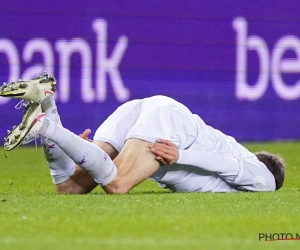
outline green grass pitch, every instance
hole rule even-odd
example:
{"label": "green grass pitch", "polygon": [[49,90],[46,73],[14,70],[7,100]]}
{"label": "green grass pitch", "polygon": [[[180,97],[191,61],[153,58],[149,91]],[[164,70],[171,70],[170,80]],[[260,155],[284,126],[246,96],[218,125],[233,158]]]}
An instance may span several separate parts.
{"label": "green grass pitch", "polygon": [[271,241],[259,240],[259,233],[274,234],[285,234],[290,233],[295,237],[300,234],[300,142],[282,142],[280,143],[246,144],[251,151],[265,150],[282,155],[288,163],[285,186],[279,192],[265,193],[225,193],[221,194],[205,193],[170,193],[157,187],[156,183],[147,180],[126,195],[106,195],[99,187],[90,194],[86,195],[56,195],[51,181],[41,148],[36,148],[22,146],[7,155],[7,159],[0,153],[0,166],[1,170],[0,187],[0,249],[102,249],[254,249],[300,249],[300,240],[289,240]]}

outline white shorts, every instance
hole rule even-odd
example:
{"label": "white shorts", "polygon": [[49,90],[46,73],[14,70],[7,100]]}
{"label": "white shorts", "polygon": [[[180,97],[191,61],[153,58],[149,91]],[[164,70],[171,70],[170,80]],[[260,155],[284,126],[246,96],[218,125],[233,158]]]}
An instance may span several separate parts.
{"label": "white shorts", "polygon": [[197,126],[195,118],[188,108],[176,101],[168,97],[162,96],[155,96],[153,97],[130,101],[122,105],[113,112],[96,131],[94,139],[110,143],[116,150],[120,152],[126,140],[130,138],[136,138],[151,142],[153,142],[158,139],[166,139],[176,144],[179,149],[186,149],[190,147],[197,137]]}

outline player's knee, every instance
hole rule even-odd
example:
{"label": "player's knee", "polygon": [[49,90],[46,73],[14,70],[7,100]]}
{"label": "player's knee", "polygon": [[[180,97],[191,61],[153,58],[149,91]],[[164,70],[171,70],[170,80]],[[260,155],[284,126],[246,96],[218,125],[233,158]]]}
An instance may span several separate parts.
{"label": "player's knee", "polygon": [[56,193],[60,195],[71,194],[75,194],[74,190],[73,190],[70,188],[65,188],[57,187],[56,185]]}
{"label": "player's knee", "polygon": [[111,194],[125,194],[129,192],[132,187],[127,185],[127,184],[120,180],[121,181],[117,181],[115,180],[113,181],[107,185],[103,187],[106,193]]}
{"label": "player's knee", "polygon": [[64,182],[56,185],[56,190],[57,194],[65,195],[66,194],[84,194],[88,193],[88,191],[81,187],[77,185],[72,185],[72,184],[68,182]]}

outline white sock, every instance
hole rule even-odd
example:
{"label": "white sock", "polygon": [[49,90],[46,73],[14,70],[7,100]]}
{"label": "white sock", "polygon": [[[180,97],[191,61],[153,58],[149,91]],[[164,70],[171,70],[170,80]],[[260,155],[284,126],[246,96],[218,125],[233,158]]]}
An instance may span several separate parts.
{"label": "white sock", "polygon": [[46,117],[44,120],[43,125],[39,133],[44,137],[48,138],[56,143],[75,163],[87,171],[94,179],[98,183],[104,186],[111,182],[117,174],[117,169],[115,165],[109,156],[99,147],[94,144],[83,139],[68,130],[57,124],[51,121]]}
{"label": "white sock", "polygon": [[[58,145],[52,141],[42,136],[42,143],[44,154],[50,169],[50,174],[52,178],[54,184],[58,184],[64,182],[70,178],[74,173],[76,169],[75,165],[72,159],[67,156],[64,151],[60,149]],[[42,111],[46,113],[48,119],[60,125],[62,124],[57,109],[54,99],[53,94],[42,101],[41,105]]]}
{"label": "white sock", "polygon": [[62,125],[59,114],[58,115],[57,107],[54,98],[54,96],[52,95],[48,96],[41,102],[42,111],[45,112],[49,120],[50,120],[60,125]]}

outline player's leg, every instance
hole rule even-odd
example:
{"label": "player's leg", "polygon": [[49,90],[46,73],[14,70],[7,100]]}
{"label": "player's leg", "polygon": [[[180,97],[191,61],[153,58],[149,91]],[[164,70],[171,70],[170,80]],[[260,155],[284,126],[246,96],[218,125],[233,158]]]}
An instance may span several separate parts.
{"label": "player's leg", "polygon": [[[37,136],[35,134],[31,135],[29,129],[37,114],[41,112],[41,110],[47,114],[48,119],[60,125],[61,125],[61,122],[53,96],[56,86],[56,80],[51,76],[46,73],[42,76],[39,76],[32,80],[13,82],[9,84],[5,84],[0,87],[0,95],[4,97],[19,98],[29,101],[26,106],[22,122],[19,126],[14,128],[13,130],[5,140],[5,150],[12,150],[18,146],[22,142],[28,143]],[[59,193],[85,193],[90,191],[97,185],[94,181],[92,177],[87,174],[83,169],[76,167],[74,162],[58,147],[56,143],[45,137],[41,139],[46,160],[50,169],[50,173]],[[104,145],[103,148],[113,151],[114,149]],[[110,155],[114,158],[114,154]],[[21,141],[20,138],[24,138]]]}
{"label": "player's leg", "polygon": [[88,172],[94,179],[98,183],[104,185],[108,184],[111,180],[115,177],[117,170],[113,162],[106,152],[104,151],[98,146],[83,139],[45,117],[45,114],[38,115],[34,124],[30,131],[36,130],[36,132],[42,136],[47,138],[55,142],[76,164]]}
{"label": "player's leg", "polygon": [[[48,138],[42,136],[41,140],[45,158],[46,158],[50,171],[51,178],[52,176],[53,183],[57,185],[66,181],[74,174],[76,169],[73,160],[68,157],[65,152],[61,150],[57,144]],[[44,99],[41,103],[42,111],[46,113],[48,119],[62,126],[61,120],[57,110],[53,95],[49,95],[48,97]]]}
{"label": "player's leg", "polygon": [[[132,138],[132,139],[127,140],[120,154],[115,158],[114,163],[117,169],[117,174],[111,182],[104,186],[102,186],[107,193],[114,194],[123,194],[129,192],[134,187],[152,175],[159,167],[159,163],[156,161],[154,156],[149,149],[149,142],[144,141]],[[67,181],[57,185],[57,189],[59,193],[86,193],[93,189],[98,184],[89,173],[78,166],[75,172]],[[109,148],[113,149],[113,155],[117,155],[115,149],[108,143],[96,141],[98,146],[107,152],[110,152]]]}
{"label": "player's leg", "polygon": [[[53,141],[46,137],[42,137],[42,143],[45,155],[50,169],[50,173],[52,177],[54,183],[56,187],[57,192],[61,194],[83,194],[88,193],[94,189],[98,185],[95,181],[93,177],[86,171],[78,166],[76,166],[73,160]],[[47,118],[52,121],[59,125],[62,125],[60,119],[54,99],[52,95],[41,102],[42,110],[46,112]],[[103,150],[113,159],[117,156],[117,151],[109,144],[101,141],[97,141],[96,144]]]}
{"label": "player's leg", "polygon": [[[49,166],[51,175],[54,183],[56,185],[56,189],[59,194],[83,194],[88,193],[94,189],[98,185],[90,174],[83,169],[78,166],[76,166],[73,160],[54,142],[48,138],[42,136],[42,144],[45,156]],[[62,125],[53,96],[54,95],[50,95],[41,102],[42,109],[46,114],[48,119],[57,124],[62,126]],[[97,145],[109,155],[113,159],[115,158],[117,153],[115,149],[109,144],[104,142],[98,141]]]}
{"label": "player's leg", "polygon": [[149,146],[150,143],[139,139],[132,138],[127,140],[123,148],[117,157],[115,158],[114,162],[117,167],[117,174],[115,178],[109,183],[102,187],[107,193],[115,194],[126,193],[132,189],[132,188],[151,176],[154,172],[158,170],[159,166],[159,162],[155,160],[155,155],[150,151]]}
{"label": "player's leg", "polygon": [[[59,149],[55,155],[50,154],[47,158],[50,163],[55,163],[59,162],[61,164],[50,164],[53,169],[53,165],[57,174],[56,177],[62,179],[57,183],[57,191],[60,193],[86,193],[90,191],[98,184],[107,185],[115,176],[117,171],[115,166],[108,154],[99,147],[106,149],[113,158],[117,153],[115,149],[107,143],[97,142],[97,145],[94,144],[74,134],[73,133],[47,118],[45,113],[29,112],[26,121],[22,123],[14,130],[18,129],[23,133],[15,134],[19,131],[13,131],[8,137],[5,146],[6,150],[12,150],[10,148],[23,142],[28,134],[33,138],[39,135],[45,140],[46,138],[55,144],[55,148]],[[70,166],[73,170],[67,175],[64,171],[65,163],[71,161]],[[32,115],[36,115],[34,119],[31,119]],[[55,159],[55,158],[59,152],[60,156]],[[79,167],[75,167],[76,163]]]}
{"label": "player's leg", "polygon": [[[29,81],[22,81],[12,82],[8,85],[4,84],[0,89],[0,95],[4,97],[17,98],[29,101],[24,105],[25,107],[23,118],[21,123],[18,127],[14,127],[14,129],[6,140],[4,145],[6,150],[11,150],[17,147],[22,142],[17,139],[26,136],[22,143],[28,143],[37,137],[33,135],[26,129],[34,120],[36,115],[42,111],[46,113],[48,118],[54,122],[61,125],[61,122],[54,99],[54,95],[56,88],[56,81],[54,77],[45,72],[43,76],[39,76]],[[54,142],[46,138],[42,138],[42,144],[46,160],[49,166],[53,182],[56,184],[66,181],[75,171],[75,164]]]}
{"label": "player's leg", "polygon": [[[90,174],[85,170],[78,166],[76,166],[76,169],[73,175],[67,180],[58,184],[56,184],[56,187],[57,193],[62,194],[84,194],[88,193],[94,189],[98,184]],[[108,143],[99,141],[95,141],[94,144],[98,146],[100,148],[107,153],[110,158],[113,159],[116,157],[118,153],[115,148]]]}
{"label": "player's leg", "polygon": [[[154,156],[149,149],[148,144],[150,143],[136,139],[130,139],[126,142],[124,147],[121,152],[116,158],[114,162],[111,159],[100,147],[83,139],[66,129],[44,117],[38,117],[33,129],[38,129],[38,133],[48,138],[53,141],[78,165],[94,178],[95,182],[103,186],[105,191],[109,193],[126,193],[133,187],[147,178],[158,169],[159,165]],[[76,178],[77,174],[75,171],[74,177],[71,178],[70,183]]]}

